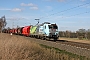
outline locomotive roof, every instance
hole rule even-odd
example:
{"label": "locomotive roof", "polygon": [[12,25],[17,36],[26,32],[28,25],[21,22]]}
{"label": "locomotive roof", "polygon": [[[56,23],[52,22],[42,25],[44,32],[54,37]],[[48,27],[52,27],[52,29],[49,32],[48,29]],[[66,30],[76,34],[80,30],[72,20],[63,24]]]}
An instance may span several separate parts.
{"label": "locomotive roof", "polygon": [[49,22],[45,22],[41,24],[39,25],[41,26],[45,24],[51,24]]}

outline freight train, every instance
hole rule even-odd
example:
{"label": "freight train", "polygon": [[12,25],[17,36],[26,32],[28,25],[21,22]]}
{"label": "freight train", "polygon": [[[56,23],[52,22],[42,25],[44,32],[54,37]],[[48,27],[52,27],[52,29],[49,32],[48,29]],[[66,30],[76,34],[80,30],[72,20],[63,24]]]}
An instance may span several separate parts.
{"label": "freight train", "polygon": [[8,29],[4,29],[3,32],[6,33],[10,33],[20,35],[28,36],[29,37],[36,38],[44,40],[48,40],[53,39],[55,42],[59,37],[58,27],[57,24],[53,23],[55,24],[52,24],[48,22],[44,22],[44,23],[34,26],[33,25],[22,27],[10,29],[6,30]]}

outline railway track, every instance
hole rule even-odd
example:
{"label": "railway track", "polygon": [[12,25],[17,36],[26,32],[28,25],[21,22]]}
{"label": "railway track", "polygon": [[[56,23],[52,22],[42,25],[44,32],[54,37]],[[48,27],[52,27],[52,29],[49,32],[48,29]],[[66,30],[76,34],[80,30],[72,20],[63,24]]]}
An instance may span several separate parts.
{"label": "railway track", "polygon": [[65,40],[58,40],[55,42],[52,40],[47,41],[45,40],[38,39],[32,38],[28,38],[30,41],[30,39],[36,42],[37,43],[49,46],[53,47],[58,48],[61,50],[66,50],[64,51],[70,52],[74,54],[80,55],[81,56],[85,56],[89,58],[90,58],[90,44],[83,43],[73,42]]}
{"label": "railway track", "polygon": [[[63,45],[67,45],[67,46],[73,46],[77,48],[81,48],[81,49],[87,49],[87,50],[90,50],[90,44],[87,43],[73,42],[72,41],[67,41],[67,40],[57,40],[55,43],[63,44]],[[54,40],[48,40],[48,41],[50,41],[50,42],[54,42]],[[41,39],[38,39],[38,40],[41,40]],[[47,41],[47,40],[46,41]]]}
{"label": "railway track", "polygon": [[90,44],[85,43],[75,42],[64,40],[58,40],[55,42],[63,44],[70,46],[74,46],[78,48],[86,49],[90,50]]}

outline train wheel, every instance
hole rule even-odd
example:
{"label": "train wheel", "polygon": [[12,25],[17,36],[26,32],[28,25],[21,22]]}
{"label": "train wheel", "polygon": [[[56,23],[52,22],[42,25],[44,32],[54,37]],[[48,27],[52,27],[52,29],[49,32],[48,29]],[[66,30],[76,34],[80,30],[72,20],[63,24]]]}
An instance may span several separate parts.
{"label": "train wheel", "polygon": [[41,40],[44,40],[44,36],[43,37],[42,35]]}
{"label": "train wheel", "polygon": [[43,40],[43,37],[41,37],[41,40]]}
{"label": "train wheel", "polygon": [[56,39],[54,39],[54,42],[56,42]]}
{"label": "train wheel", "polygon": [[43,40],[45,40],[45,36],[43,36]]}
{"label": "train wheel", "polygon": [[57,38],[54,38],[54,42],[58,41],[57,40]]}
{"label": "train wheel", "polygon": [[49,41],[51,39],[48,37],[46,37],[46,40]]}

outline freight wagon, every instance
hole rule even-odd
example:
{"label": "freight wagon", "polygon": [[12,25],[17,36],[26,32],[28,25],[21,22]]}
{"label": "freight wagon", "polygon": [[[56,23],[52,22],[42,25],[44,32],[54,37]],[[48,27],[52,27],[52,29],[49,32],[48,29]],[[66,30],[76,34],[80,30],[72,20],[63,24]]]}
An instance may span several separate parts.
{"label": "freight wagon", "polygon": [[22,30],[22,35],[29,36],[30,34],[30,26],[25,26]]}

